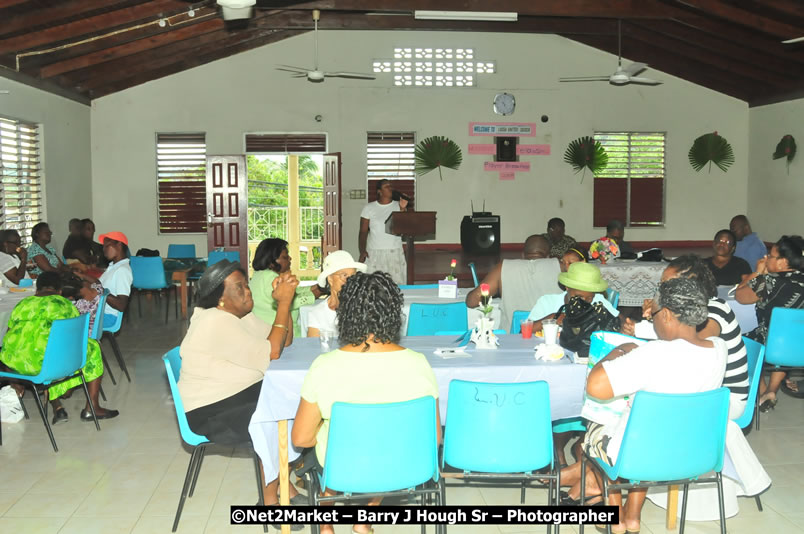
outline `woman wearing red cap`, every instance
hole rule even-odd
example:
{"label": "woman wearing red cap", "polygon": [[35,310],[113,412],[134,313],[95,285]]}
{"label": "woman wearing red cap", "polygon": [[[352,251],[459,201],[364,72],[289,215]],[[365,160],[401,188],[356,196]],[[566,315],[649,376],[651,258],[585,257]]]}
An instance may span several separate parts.
{"label": "woman wearing red cap", "polygon": [[133,280],[133,274],[130,266],[128,244],[128,239],[122,232],[114,231],[100,235],[99,239],[103,244],[103,252],[106,259],[110,261],[109,265],[99,280],[85,274],[79,274],[80,277],[91,282],[98,282],[106,289],[110,291],[103,314],[115,316],[107,324],[113,323],[119,313],[124,311],[127,305]]}

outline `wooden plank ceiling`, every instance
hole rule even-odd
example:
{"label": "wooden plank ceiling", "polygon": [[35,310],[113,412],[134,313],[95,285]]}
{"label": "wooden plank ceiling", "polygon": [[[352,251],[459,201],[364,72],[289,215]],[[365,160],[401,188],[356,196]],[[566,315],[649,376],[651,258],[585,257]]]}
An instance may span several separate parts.
{"label": "wooden plank ceiling", "polygon": [[[442,30],[557,34],[610,53],[617,54],[617,22],[622,20],[622,50],[624,57],[644,62],[657,69],[748,102],[752,106],[804,97],[804,42],[783,45],[781,41],[804,36],[804,0],[442,0],[435,6],[433,0],[327,0],[303,3],[278,0],[260,0],[248,27],[236,29],[224,23],[214,0],[194,3],[178,0],[0,0],[0,74],[86,102],[124,89],[312,30],[311,8],[322,9],[320,29]],[[415,20],[413,10],[434,9],[461,11],[512,11],[520,14],[517,23]]]}

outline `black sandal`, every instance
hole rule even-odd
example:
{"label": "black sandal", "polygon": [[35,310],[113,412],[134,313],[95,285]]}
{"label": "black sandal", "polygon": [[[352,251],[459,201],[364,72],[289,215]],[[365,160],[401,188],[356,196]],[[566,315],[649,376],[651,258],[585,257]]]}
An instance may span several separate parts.
{"label": "black sandal", "polygon": [[795,398],[804,398],[804,380],[800,381],[790,381],[796,384],[796,390],[791,389],[786,380],[781,383],[780,389],[786,393],[786,394]]}

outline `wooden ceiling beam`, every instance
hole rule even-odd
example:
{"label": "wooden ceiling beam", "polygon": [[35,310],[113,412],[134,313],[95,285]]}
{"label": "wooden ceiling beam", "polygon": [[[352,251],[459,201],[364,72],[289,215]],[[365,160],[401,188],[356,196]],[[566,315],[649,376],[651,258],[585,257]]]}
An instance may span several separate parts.
{"label": "wooden ceiling beam", "polygon": [[91,104],[91,99],[86,95],[74,90],[68,85],[58,84],[48,80],[43,80],[21,73],[8,69],[0,69],[0,82],[3,78],[7,78],[28,86],[57,95],[88,106]]}
{"label": "wooden ceiling beam", "polygon": [[29,0],[0,0],[0,9],[1,9],[21,4],[26,2]]}
{"label": "wooden ceiling beam", "polygon": [[619,18],[665,18],[670,16],[672,9],[655,0],[526,0],[497,0],[492,3],[487,0],[441,0],[435,4],[432,0],[362,0],[322,0],[307,4],[321,9],[372,12],[400,12],[420,10],[462,11],[477,11],[516,12],[522,16],[557,16]]}
{"label": "wooden ceiling beam", "polygon": [[755,67],[744,60],[734,59],[724,55],[717,50],[703,47],[696,43],[695,44],[663,35],[640,27],[623,23],[623,41],[627,43],[627,39],[635,39],[641,43],[650,44],[665,50],[671,51],[675,54],[699,61],[713,67],[742,77],[755,83],[760,80],[780,88],[787,86],[790,77],[769,72]]}
{"label": "wooden ceiling beam", "polygon": [[669,37],[675,38],[730,57],[735,60],[741,60],[749,62],[755,67],[779,74],[789,76],[792,70],[804,76],[804,66],[785,61],[774,55],[758,51],[747,43],[741,43],[733,42],[708,32],[703,32],[689,26],[673,21],[665,21],[653,20],[651,21],[629,21],[628,24],[633,27],[640,27],[645,30]]}
{"label": "wooden ceiling beam", "polygon": [[93,17],[93,15],[148,2],[150,0],[113,0],[102,2],[95,0],[64,0],[44,9],[40,6],[32,7],[22,13],[19,7],[13,10],[0,10],[0,20],[4,20],[0,28],[0,37],[10,36],[19,32],[29,33],[55,24],[68,22],[72,19]]}
{"label": "wooden ceiling beam", "polygon": [[[641,43],[626,41],[623,45],[623,55],[630,58],[634,57],[651,65],[657,66],[662,71],[718,92],[746,101],[752,96],[752,92],[744,80],[732,76],[728,73],[723,73],[704,64],[688,58],[679,56],[669,51]],[[610,39],[593,36],[567,36],[571,39],[593,47],[617,55],[617,43],[612,43]],[[650,72],[646,76],[651,77]]]}
{"label": "wooden ceiling beam", "polygon": [[781,39],[787,39],[801,36],[802,31],[800,27],[795,26],[759,15],[757,12],[745,10],[730,3],[719,0],[677,0],[678,3],[695,9],[702,12],[707,16],[716,17],[777,37]]}
{"label": "wooden ceiling beam", "polygon": [[42,78],[50,78],[71,71],[94,66],[100,64],[113,61],[128,56],[208,33],[223,30],[225,22],[220,18],[214,17],[183,25],[168,32],[155,35],[74,58],[45,66],[39,70],[38,75]]}
{"label": "wooden ceiling beam", "polygon": [[71,40],[79,37],[101,35],[120,27],[148,20],[156,20],[160,13],[177,13],[189,10],[189,5],[178,0],[155,0],[144,4],[118,10],[19,36],[0,40],[0,53],[11,52],[17,53],[45,45],[52,46],[56,43]]}
{"label": "wooden ceiling beam", "polygon": [[93,98],[97,98],[135,86],[159,78],[167,76],[201,65],[274,42],[280,41],[304,32],[300,31],[278,31],[261,37],[224,47],[211,45],[193,55],[175,61],[160,68],[142,73],[101,86],[91,93]]}

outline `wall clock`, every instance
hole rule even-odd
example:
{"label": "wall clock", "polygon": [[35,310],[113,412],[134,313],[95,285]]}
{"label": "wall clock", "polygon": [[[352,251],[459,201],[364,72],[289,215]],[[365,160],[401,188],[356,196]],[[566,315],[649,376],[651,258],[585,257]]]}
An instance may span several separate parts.
{"label": "wall clock", "polygon": [[494,112],[500,115],[510,115],[514,112],[516,104],[515,98],[512,94],[506,93],[501,93],[494,96],[493,107]]}

